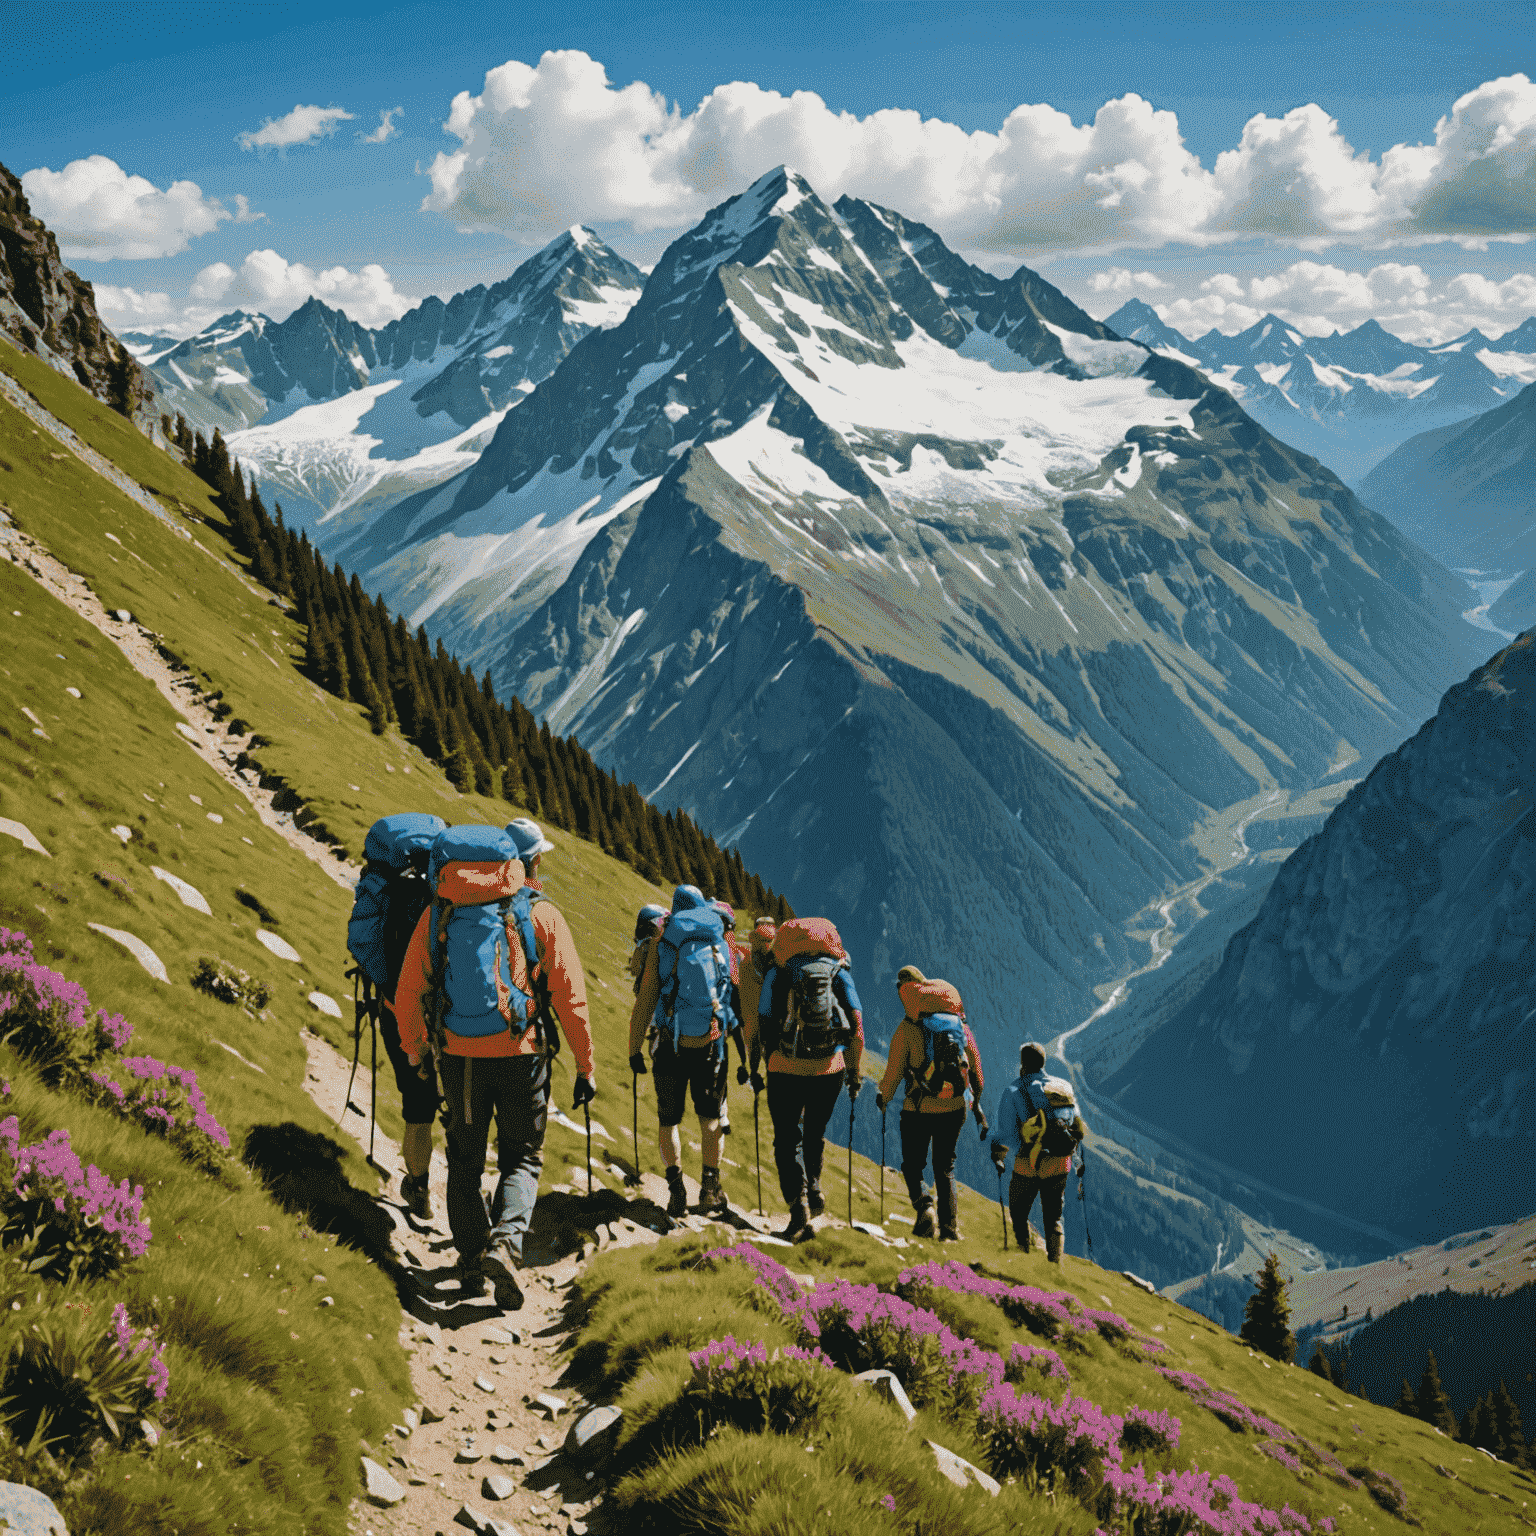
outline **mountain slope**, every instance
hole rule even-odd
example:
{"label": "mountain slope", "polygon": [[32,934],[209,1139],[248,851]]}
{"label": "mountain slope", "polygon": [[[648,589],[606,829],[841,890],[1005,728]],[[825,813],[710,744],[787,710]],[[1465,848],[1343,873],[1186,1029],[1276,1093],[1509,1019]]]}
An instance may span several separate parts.
{"label": "mountain slope", "polygon": [[1103,1087],[1125,1106],[1224,1159],[1297,1191],[1329,1188],[1331,1202],[1348,1213],[1425,1239],[1470,1223],[1514,1220],[1536,1208],[1530,1057],[1530,978],[1536,971],[1536,672],[1536,632],[1528,632],[1446,694],[1438,713],[1405,745],[1385,759],[1281,869],[1256,919],[1231,940],[1218,973]]}
{"label": "mountain slope", "polygon": [[1352,331],[1324,337],[1305,337],[1272,314],[1232,337],[1213,330],[1193,341],[1162,321],[1148,304],[1132,299],[1105,320],[1110,329],[1201,368],[1236,397],[1247,412],[1280,439],[1314,455],[1354,485],[1398,444],[1415,434],[1465,420],[1501,405],[1536,376],[1536,319],[1492,343],[1476,332],[1439,347],[1422,347],[1402,341],[1371,319]]}
{"label": "mountain slope", "polygon": [[995,1062],[1020,1027],[1044,1031],[1089,1012],[1092,988],[1127,966],[1122,919],[1199,864],[1186,839],[1214,807],[1323,774],[1342,746],[1371,755],[1394,744],[1444,673],[1442,647],[1472,661],[1480,640],[1459,621],[1460,588],[1316,465],[1276,443],[1192,371],[1116,339],[1026,269],[1004,281],[961,263],[930,231],[850,198],[829,209],[794,173],[776,172],[714,212],[666,252],[624,323],[586,339],[506,422],[471,472],[380,517],[342,557],[457,648],[664,803],[679,804],[737,841],[801,910],[832,913],[879,995],[908,958],[942,970],[961,985]]}
{"label": "mountain slope", "polygon": [[1506,403],[1473,419],[1411,438],[1375,467],[1360,486],[1361,497],[1443,561],[1455,567],[1509,573],[1536,567],[1536,385],[1534,381]]}

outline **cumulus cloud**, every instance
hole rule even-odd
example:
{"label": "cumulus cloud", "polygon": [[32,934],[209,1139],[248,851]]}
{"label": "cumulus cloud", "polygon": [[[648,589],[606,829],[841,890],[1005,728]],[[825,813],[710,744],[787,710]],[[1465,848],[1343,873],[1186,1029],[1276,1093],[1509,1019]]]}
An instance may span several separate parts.
{"label": "cumulus cloud", "polygon": [[1184,145],[1176,116],[1132,94],[1108,102],[1084,125],[1047,104],[1019,105],[995,131],[972,131],[909,111],[835,112],[811,91],[785,96],[742,81],[716,87],[689,113],[639,81],[616,88],[600,63],[578,50],[545,52],[536,67],[512,60],[488,72],[480,93],[459,92],[444,126],[460,146],[435,158],[425,208],[442,213],[463,230],[499,231],[528,242],[542,241],[573,222],[626,223],[640,232],[682,227],[778,163],[793,165],[829,199],[847,192],[898,207],[961,246],[998,252],[1216,242],[1252,234],[1300,242],[1448,238],[1474,242],[1536,233],[1536,88],[1524,74],[1489,82],[1460,98],[1436,127],[1433,144],[1397,145],[1375,160],[1354,151],[1322,107],[1306,104],[1279,118],[1256,116],[1209,170]]}
{"label": "cumulus cloud", "polygon": [[398,135],[399,130],[395,122],[396,118],[403,115],[403,107],[397,106],[380,112],[380,122],[376,129],[366,134],[359,130],[355,136],[362,143],[381,144]]}
{"label": "cumulus cloud", "polygon": [[362,325],[377,326],[403,315],[413,302],[397,292],[387,271],[379,264],[368,264],[355,271],[339,265],[319,271],[299,262],[289,262],[273,249],[251,251],[238,268],[219,261],[200,270],[190,287],[190,298],[197,302],[188,312],[214,318],[208,304],[224,309],[249,306],[281,320],[313,296],[342,311]]}
{"label": "cumulus cloud", "polygon": [[172,328],[181,317],[177,306],[166,292],[138,291],[131,287],[97,283],[93,284],[98,312],[114,332],[139,329]]}
{"label": "cumulus cloud", "polygon": [[334,133],[340,122],[353,120],[354,114],[337,107],[322,108],[314,105],[297,105],[281,118],[267,119],[259,129],[245,131],[236,136],[236,141],[245,150],[269,148],[284,150],[292,146],[315,142]]}
{"label": "cumulus cloud", "polygon": [[185,249],[190,240],[209,233],[231,215],[218,200],[206,198],[195,182],[178,180],[162,191],[144,177],[130,175],[107,156],[95,155],[68,163],[60,172],[42,166],[25,172],[20,179],[34,214],[55,232],[65,259],[148,259],[173,255]]}
{"label": "cumulus cloud", "polygon": [[[1372,318],[1397,335],[1420,344],[1446,341],[1474,327],[1495,338],[1536,312],[1536,273],[1517,273],[1500,282],[1475,272],[1433,277],[1417,264],[1386,262],[1361,271],[1304,259],[1267,274],[1241,277],[1222,271],[1192,280],[1187,291],[1159,300],[1154,289],[1120,267],[1094,274],[1087,282],[1093,292],[1121,299],[1135,295],[1145,298],[1164,321],[1193,339],[1214,328],[1228,334],[1247,328],[1270,312],[1305,334],[1328,334],[1337,329],[1347,331]],[[1164,292],[1184,285],[1158,281],[1157,288]]]}
{"label": "cumulus cloud", "polygon": [[236,194],[234,200],[236,205],[235,222],[239,224],[250,223],[265,220],[268,216],[263,212],[253,211],[245,194]]}

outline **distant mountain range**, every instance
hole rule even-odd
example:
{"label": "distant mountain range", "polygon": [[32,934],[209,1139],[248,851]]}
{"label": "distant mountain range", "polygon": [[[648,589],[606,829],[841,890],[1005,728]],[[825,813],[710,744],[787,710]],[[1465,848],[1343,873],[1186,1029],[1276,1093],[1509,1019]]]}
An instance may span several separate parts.
{"label": "distant mountain range", "polygon": [[1219,968],[1194,997],[1176,1008],[1099,1090],[1133,1113],[1174,1132],[1180,1142],[1275,1184],[1422,1241],[1473,1225],[1513,1221],[1536,1210],[1536,1134],[1530,1049],[1536,942],[1536,630],[1526,632],[1448,693],[1436,714],[1410,741],[1383,759],[1279,871],[1257,916],[1229,942]]}
{"label": "distant mountain range", "polygon": [[1241,402],[1245,411],[1282,440],[1315,456],[1354,486],[1396,445],[1415,435],[1477,416],[1510,400],[1526,384],[1536,381],[1536,316],[1494,341],[1475,329],[1441,346],[1422,347],[1400,340],[1372,319],[1349,333],[1307,337],[1272,314],[1232,337],[1213,329],[1194,341],[1162,321],[1148,304],[1133,298],[1105,320],[1112,330],[1200,368]]}
{"label": "distant mountain range", "polygon": [[1536,569],[1536,383],[1531,383],[1509,401],[1471,420],[1417,435],[1390,454],[1361,482],[1360,496],[1437,557],[1454,568],[1504,575]]}

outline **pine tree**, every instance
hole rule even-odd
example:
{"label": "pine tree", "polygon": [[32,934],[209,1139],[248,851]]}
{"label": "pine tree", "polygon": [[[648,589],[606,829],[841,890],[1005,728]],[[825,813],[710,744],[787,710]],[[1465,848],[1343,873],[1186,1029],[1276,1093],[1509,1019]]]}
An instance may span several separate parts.
{"label": "pine tree", "polygon": [[1526,1442],[1521,1413],[1515,1400],[1502,1379],[1496,1391],[1490,1395],[1491,1408],[1496,1422],[1496,1443],[1493,1449],[1501,1459],[1518,1466],[1527,1467],[1531,1465],[1530,1448]]}
{"label": "pine tree", "polygon": [[1259,1278],[1256,1291],[1247,1302],[1240,1338],[1255,1349],[1285,1363],[1293,1362],[1296,1346],[1295,1338],[1289,1327],[1290,1307],[1285,1280],[1281,1274],[1277,1255],[1271,1252],[1267,1257]]}
{"label": "pine tree", "polygon": [[1448,1394],[1443,1387],[1433,1351],[1429,1350],[1416,1397],[1417,1417],[1453,1438],[1457,1433],[1457,1426]]}
{"label": "pine tree", "polygon": [[1313,1373],[1331,1384],[1335,1384],[1336,1380],[1333,1369],[1320,1343],[1315,1343],[1308,1369]]}
{"label": "pine tree", "polygon": [[1418,1417],[1418,1405],[1416,1395],[1408,1379],[1404,1377],[1401,1382],[1401,1388],[1398,1400],[1393,1406],[1396,1411],[1407,1416]]}

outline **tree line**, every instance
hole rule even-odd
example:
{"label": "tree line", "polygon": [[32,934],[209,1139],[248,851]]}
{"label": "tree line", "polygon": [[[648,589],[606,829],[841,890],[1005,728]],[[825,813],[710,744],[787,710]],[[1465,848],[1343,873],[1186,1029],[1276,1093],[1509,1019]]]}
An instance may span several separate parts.
{"label": "tree line", "polygon": [[211,487],[230,524],[232,544],[247,558],[256,580],[291,602],[306,631],[305,672],[336,698],[363,706],[374,734],[384,734],[392,723],[444,772],[459,792],[500,797],[598,845],[654,883],[690,883],[746,912],[784,919],[794,914],[786,899],[745,868],[737,849],[724,850],[682,810],[662,813],[636,787],[599,768],[575,737],[556,736],[516,699],[498,700],[488,669],[479,681],[438,641],[433,645],[422,626],[412,633],[402,616],[392,617],[382,597],[369,598],[355,572],[349,579],[339,563],[329,567],[306,536],[286,526],[280,504],[269,515],[252,476],[249,484],[217,428],[207,440],[180,416],[161,425],[195,473]]}

